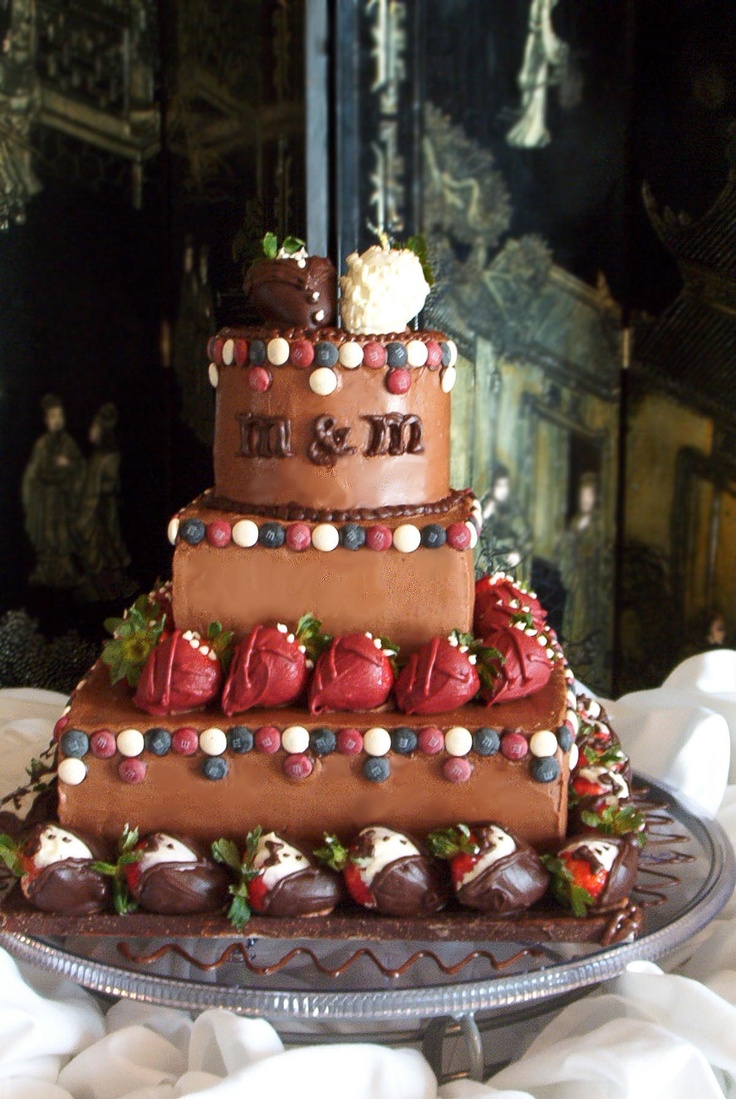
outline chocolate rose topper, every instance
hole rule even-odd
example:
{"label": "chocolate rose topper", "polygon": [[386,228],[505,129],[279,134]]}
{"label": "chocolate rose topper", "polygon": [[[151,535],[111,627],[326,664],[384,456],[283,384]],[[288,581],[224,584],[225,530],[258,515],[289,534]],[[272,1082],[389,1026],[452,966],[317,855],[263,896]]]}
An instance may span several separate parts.
{"label": "chocolate rose topper", "polygon": [[328,915],[345,893],[339,875],[318,865],[311,856],[276,832],[264,832],[258,827],[248,835],[242,857],[233,841],[220,838],[212,847],[214,857],[235,871],[238,881],[229,888],[232,899],[228,915],[235,928],[241,931],[253,912],[273,917],[308,917]]}
{"label": "chocolate rose topper", "polygon": [[396,684],[395,695],[398,708],[407,714],[432,714],[451,711],[470,701],[480,691],[482,684],[486,690],[492,690],[498,667],[503,663],[500,653],[469,635],[454,631],[447,639],[434,638],[411,655]]}
{"label": "chocolate rose topper", "polygon": [[388,916],[407,917],[432,915],[446,905],[449,892],[447,878],[440,863],[422,851],[418,843],[406,835],[381,826],[371,826],[361,830],[354,842],[347,849],[335,835],[325,834],[325,846],[315,851],[315,857],[329,867],[342,872],[348,892],[358,904]]}
{"label": "chocolate rose topper", "polygon": [[336,319],[337,275],[334,265],[328,258],[308,255],[302,240],[288,236],[279,249],[276,235],[268,232],[263,240],[264,258],[256,261],[246,272],[243,285],[244,293],[267,325],[282,328],[310,329],[333,325]]}
{"label": "chocolate rose topper", "polygon": [[77,916],[100,912],[107,907],[110,894],[110,883],[96,868],[96,861],[102,852],[96,845],[73,830],[64,828],[53,822],[37,824],[20,843],[7,835],[0,835],[0,856],[13,874],[18,877],[22,893],[34,907],[44,912]]}
{"label": "chocolate rose topper", "polygon": [[175,631],[163,634],[148,656],[140,676],[133,703],[139,708],[152,715],[166,715],[202,708],[218,696],[224,679],[224,669],[230,661],[232,633],[224,631],[219,623],[212,623],[205,638],[195,631]]}
{"label": "chocolate rose topper", "polygon": [[501,916],[513,914],[528,908],[544,895],[549,885],[550,875],[535,850],[527,843],[494,822],[487,822],[469,827],[464,824],[432,832],[428,838],[429,849],[436,857],[449,860],[453,885],[457,900],[466,907]]}
{"label": "chocolate rose topper", "polygon": [[320,653],[332,640],[320,630],[320,623],[312,614],[301,617],[293,631],[281,623],[274,627],[258,625],[236,646],[222,697],[222,709],[229,716],[255,707],[268,708],[287,705],[300,697],[306,689],[308,675]]}
{"label": "chocolate rose topper", "polygon": [[543,862],[552,875],[552,893],[560,903],[578,917],[620,907],[626,902],[635,884],[637,875],[639,844],[637,837],[632,835],[604,837],[588,834],[571,838],[556,856],[546,855],[541,856]]}

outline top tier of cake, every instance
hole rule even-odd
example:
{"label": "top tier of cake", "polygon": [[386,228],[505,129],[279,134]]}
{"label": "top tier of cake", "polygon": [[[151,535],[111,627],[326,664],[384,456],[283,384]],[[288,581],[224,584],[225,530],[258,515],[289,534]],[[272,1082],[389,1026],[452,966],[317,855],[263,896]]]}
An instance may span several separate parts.
{"label": "top tier of cake", "polygon": [[289,506],[309,509],[324,519],[381,516],[382,509],[416,509],[444,500],[449,495],[450,393],[455,381],[456,345],[438,331],[408,331],[371,336],[351,334],[336,328],[300,329],[230,328],[222,330],[210,343],[210,375],[217,392],[214,468],[216,496],[244,510],[266,512]]}

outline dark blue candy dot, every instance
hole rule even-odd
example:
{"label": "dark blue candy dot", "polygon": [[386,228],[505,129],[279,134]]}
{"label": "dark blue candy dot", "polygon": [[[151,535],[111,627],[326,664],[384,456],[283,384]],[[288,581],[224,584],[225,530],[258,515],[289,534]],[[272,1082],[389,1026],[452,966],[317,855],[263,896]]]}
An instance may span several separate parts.
{"label": "dark blue candy dot", "polygon": [[282,525],[276,522],[266,522],[260,527],[259,536],[259,543],[268,548],[277,548],[283,546],[285,539],[285,531]]}
{"label": "dark blue candy dot", "polygon": [[438,548],[444,545],[446,541],[446,532],[445,528],[438,524],[429,524],[421,529],[421,543],[426,548]]}
{"label": "dark blue candy dot", "polygon": [[445,342],[441,342],[440,346],[441,350],[441,362],[443,367],[447,367],[451,364],[452,358],[452,354],[449,345]]}
{"label": "dark blue candy dot", "polygon": [[249,363],[253,365],[262,365],[266,359],[266,349],[264,341],[257,339],[251,341],[249,348]]}
{"label": "dark blue candy dot", "polygon": [[389,777],[390,771],[389,761],[383,757],[369,757],[365,762],[363,766],[363,774],[365,778],[372,782],[378,783],[386,781]]}
{"label": "dark blue candy dot", "polygon": [[191,545],[196,545],[202,542],[205,536],[206,530],[206,524],[199,518],[190,517],[181,521],[179,528],[179,537]]}
{"label": "dark blue candy dot", "polygon": [[387,362],[388,366],[393,368],[406,366],[407,361],[407,352],[405,346],[399,342],[390,342],[386,348]]}
{"label": "dark blue candy dot", "polygon": [[164,756],[171,750],[171,735],[166,729],[155,727],[146,731],[144,739],[146,749],[156,756]]}
{"label": "dark blue candy dot", "polygon": [[498,732],[491,728],[484,727],[477,730],[473,735],[473,748],[476,753],[483,756],[490,756],[495,754],[499,751],[500,745],[500,738]]}
{"label": "dark blue candy dot", "polygon": [[327,367],[332,367],[337,364],[339,356],[338,348],[333,344],[327,341],[320,341],[315,344],[314,351],[314,362],[316,366]]}
{"label": "dark blue candy dot", "polygon": [[337,740],[335,733],[329,728],[321,727],[313,730],[310,734],[310,748],[313,753],[318,756],[328,755],[336,750]]}
{"label": "dark blue candy dot", "polygon": [[231,750],[238,754],[244,754],[249,752],[253,749],[254,741],[254,737],[253,733],[248,727],[242,726],[233,726],[228,730],[227,735],[228,745]]}
{"label": "dark blue candy dot", "polygon": [[418,738],[414,730],[408,727],[398,727],[391,732],[392,749],[397,753],[403,755],[407,755],[413,753],[417,748]]}
{"label": "dark blue candy dot", "polygon": [[360,549],[364,546],[366,538],[365,529],[360,525],[353,523],[347,523],[342,526],[339,533],[340,541],[340,545],[347,549],[354,550]]}
{"label": "dark blue candy dot", "polygon": [[574,741],[573,734],[569,727],[562,725],[557,731],[557,740],[563,752],[569,751]]}
{"label": "dark blue candy dot", "polygon": [[204,777],[212,781],[218,781],[224,778],[228,772],[228,762],[223,756],[209,757],[204,760],[201,766],[201,771]]}
{"label": "dark blue candy dot", "polygon": [[63,755],[73,757],[82,758],[89,750],[89,741],[88,737],[82,730],[76,729],[72,729],[67,731],[62,735],[60,743]]}
{"label": "dark blue candy dot", "polygon": [[531,772],[534,779],[539,782],[544,783],[548,783],[553,781],[559,777],[560,769],[558,762],[554,757],[535,758],[531,764]]}

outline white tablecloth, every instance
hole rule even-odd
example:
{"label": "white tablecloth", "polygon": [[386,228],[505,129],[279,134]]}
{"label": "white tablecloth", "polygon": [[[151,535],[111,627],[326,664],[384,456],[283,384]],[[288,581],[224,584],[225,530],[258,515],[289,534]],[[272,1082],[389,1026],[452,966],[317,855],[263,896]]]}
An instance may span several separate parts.
{"label": "white tablecloth", "polygon": [[[736,907],[733,897],[718,919],[663,966],[636,962],[623,976],[557,1013],[513,1063],[485,1083],[462,1081],[439,1087],[428,1064],[416,1050],[358,1043],[286,1049],[267,1020],[245,1020],[225,1011],[207,1011],[194,1018],[183,1012],[122,1001],[105,1011],[96,999],[67,980],[16,963],[0,949],[0,1099],[175,1099],[184,1095],[215,1099],[434,1099],[671,1099],[736,1099]],[[736,843],[736,651],[723,651],[685,661],[658,691],[639,692],[608,705],[616,726],[637,767],[680,792],[704,817],[715,815]],[[3,788],[10,789],[24,781],[26,761],[47,741],[64,699],[47,691],[0,690],[0,736]]]}

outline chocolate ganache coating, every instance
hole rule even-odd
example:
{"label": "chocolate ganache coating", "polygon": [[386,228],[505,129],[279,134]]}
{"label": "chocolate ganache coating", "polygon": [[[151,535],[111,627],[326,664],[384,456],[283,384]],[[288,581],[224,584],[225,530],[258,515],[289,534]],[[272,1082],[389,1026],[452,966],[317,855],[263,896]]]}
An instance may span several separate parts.
{"label": "chocolate ganache coating", "polygon": [[333,263],[326,257],[312,256],[302,260],[291,258],[259,259],[246,272],[243,285],[245,295],[261,315],[265,324],[281,328],[289,327],[311,329],[334,324],[336,316],[337,292],[337,274]]}
{"label": "chocolate ganache coating", "polygon": [[640,847],[636,838],[630,834],[620,837],[605,837],[606,841],[613,843],[619,848],[619,853],[612,866],[605,886],[593,910],[601,910],[619,905],[628,898],[636,882],[638,868]]}
{"label": "chocolate ganache coating", "polygon": [[[75,916],[89,915],[103,911],[108,907],[111,890],[110,879],[93,869],[93,863],[104,854],[103,848],[71,828],[65,827],[64,831],[68,832],[86,845],[93,857],[87,859],[78,857],[58,860],[43,868],[35,875],[24,875],[21,879],[21,890],[29,902],[40,911],[57,914]],[[26,858],[32,859],[40,850],[42,836],[48,823],[38,823],[29,834],[24,844],[23,853]]]}
{"label": "chocolate ganache coating", "polygon": [[[342,877],[336,873],[317,865],[311,855],[301,847],[295,847],[296,851],[310,864],[303,869],[296,871],[276,882],[264,895],[260,901],[257,910],[266,915],[286,918],[326,915],[346,896]],[[283,844],[276,840],[267,840],[268,857],[260,866],[264,870],[279,863]]]}
{"label": "chocolate ganache coating", "polygon": [[449,888],[445,867],[435,859],[422,855],[411,855],[392,862],[376,874],[370,887],[376,902],[376,910],[386,915],[402,917],[429,916],[443,908],[448,900]]}
{"label": "chocolate ganache coating", "polygon": [[[462,905],[476,910],[501,916],[513,914],[529,907],[544,896],[549,884],[550,876],[533,847],[511,832],[506,832],[515,842],[515,850],[509,855],[500,858],[483,870],[466,885],[460,886],[455,894]],[[473,833],[478,839],[482,851],[488,849],[490,828],[484,824],[473,828]]]}
{"label": "chocolate ganache coating", "polygon": [[[174,837],[196,855],[196,860],[189,862],[160,862],[144,870],[137,881],[131,887],[131,892],[142,908],[150,912],[167,915],[204,913],[219,910],[225,905],[228,895],[229,876],[226,870],[208,857],[197,843],[185,837]],[[156,835],[148,839],[155,842]]]}

